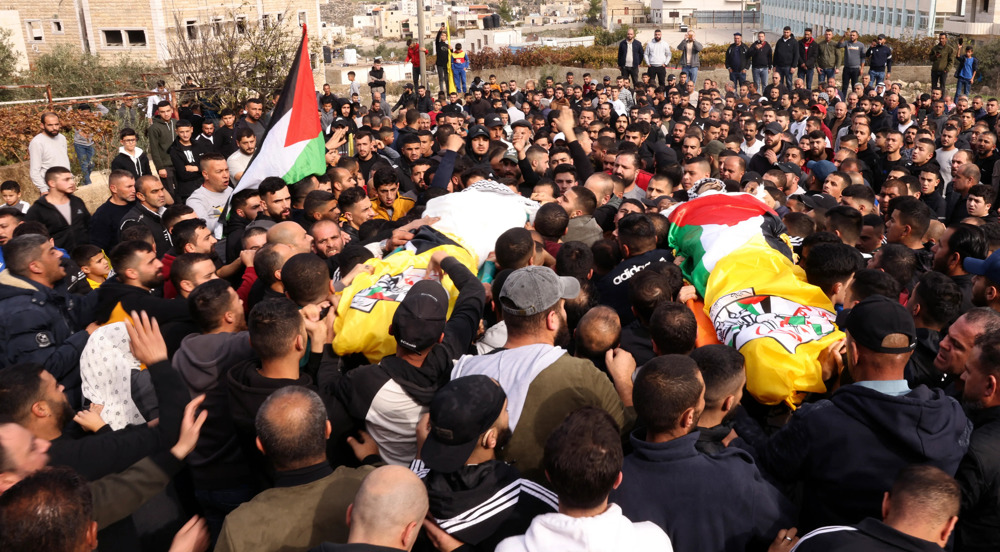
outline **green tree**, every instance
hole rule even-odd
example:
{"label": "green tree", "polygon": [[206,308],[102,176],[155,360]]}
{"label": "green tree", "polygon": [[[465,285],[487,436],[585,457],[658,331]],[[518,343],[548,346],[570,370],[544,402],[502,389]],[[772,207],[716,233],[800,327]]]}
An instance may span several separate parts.
{"label": "green tree", "polygon": [[514,20],[513,8],[507,0],[502,0],[499,4],[497,11],[498,15],[506,22],[510,22]]}
{"label": "green tree", "polygon": [[595,24],[599,22],[602,12],[602,0],[590,0],[589,4],[589,8],[587,14],[587,22],[591,24]]}
{"label": "green tree", "polygon": [[54,97],[94,95],[117,92],[128,89],[143,88],[142,74],[154,72],[154,68],[127,56],[117,56],[112,59],[104,58],[98,55],[85,53],[74,47],[63,45],[57,47],[50,53],[39,56],[30,72],[26,75],[24,81],[32,83],[48,83],[52,85],[52,92]]}

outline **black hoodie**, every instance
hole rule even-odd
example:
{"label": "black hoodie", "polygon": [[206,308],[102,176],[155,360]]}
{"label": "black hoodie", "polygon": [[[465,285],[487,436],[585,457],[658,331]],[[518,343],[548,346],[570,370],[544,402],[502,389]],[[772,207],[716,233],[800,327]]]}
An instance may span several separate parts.
{"label": "black hoodie", "polygon": [[96,311],[96,319],[99,324],[107,322],[111,316],[116,306],[120,303],[127,314],[144,311],[152,318],[156,318],[161,326],[173,322],[189,319],[189,312],[186,300],[166,299],[151,295],[149,291],[135,286],[124,284],[114,278],[105,281],[97,290],[98,301]]}
{"label": "black hoodie", "polygon": [[802,532],[826,525],[845,525],[858,522],[867,517],[880,517],[883,493],[889,490],[901,469],[911,464],[931,464],[953,475],[969,445],[972,426],[958,403],[940,390],[920,386],[901,396],[893,396],[856,384],[839,388],[831,398],[800,407],[785,426],[757,449],[762,470],[766,469],[778,480],[788,483],[799,481],[804,483],[803,509],[798,527]]}

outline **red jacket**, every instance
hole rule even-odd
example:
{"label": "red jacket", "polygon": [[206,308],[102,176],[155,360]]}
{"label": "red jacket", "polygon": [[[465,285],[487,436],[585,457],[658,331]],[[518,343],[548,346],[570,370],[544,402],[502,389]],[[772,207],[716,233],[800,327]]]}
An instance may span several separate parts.
{"label": "red jacket", "polygon": [[[405,62],[410,62],[417,66],[419,63],[420,48],[418,44],[414,43],[408,47],[406,59],[405,57]],[[425,47],[424,52],[425,54],[429,53]]]}

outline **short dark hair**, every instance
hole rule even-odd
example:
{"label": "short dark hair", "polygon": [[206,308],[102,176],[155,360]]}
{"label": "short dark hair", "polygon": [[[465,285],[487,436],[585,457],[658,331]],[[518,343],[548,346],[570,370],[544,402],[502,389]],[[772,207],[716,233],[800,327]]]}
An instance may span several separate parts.
{"label": "short dark hair", "polygon": [[881,270],[864,268],[855,272],[854,277],[850,285],[852,300],[860,301],[874,295],[880,295],[895,299],[899,297],[901,287],[894,277]]}
{"label": "short dark hair", "polygon": [[120,236],[120,241],[127,241],[138,240],[143,241],[156,241],[150,227],[136,221],[130,221],[121,229]]}
{"label": "short dark hair", "polygon": [[14,180],[7,180],[0,183],[0,191],[13,191],[19,194],[21,193],[21,188],[18,182]]}
{"label": "short dark hair", "polygon": [[21,363],[8,366],[0,371],[0,423],[14,423],[24,426],[31,414],[31,405],[44,399],[41,376],[44,367],[40,364],[34,363]]}
{"label": "short dark hair", "polygon": [[535,230],[545,238],[552,240],[558,240],[565,234],[568,227],[569,220],[569,216],[563,208],[557,203],[547,203],[539,208],[535,216],[534,224]]}
{"label": "short dark hair", "polygon": [[734,392],[736,383],[742,381],[745,374],[745,358],[736,348],[720,344],[712,344],[696,348],[689,356],[696,362],[702,374],[705,385],[705,394],[706,408],[710,407],[715,408],[730,394]]}
{"label": "short dark hair", "polygon": [[277,271],[282,269],[284,260],[283,255],[278,249],[277,244],[267,243],[254,254],[254,267],[258,278],[264,286],[269,287],[278,281],[274,274]]}
{"label": "short dark hair", "polygon": [[147,241],[133,240],[118,243],[111,251],[108,255],[111,264],[119,274],[130,268],[135,268],[133,264],[137,261],[140,253],[147,253],[151,252],[155,253],[155,249]]}
{"label": "short dark hair", "polygon": [[246,208],[245,207],[250,198],[260,196],[260,192],[256,189],[252,188],[248,188],[238,191],[232,195],[231,204],[233,210]]}
{"label": "short dark hair", "polygon": [[75,247],[71,253],[70,258],[77,266],[82,267],[88,265],[93,257],[104,252],[101,248],[92,244],[85,244]]}
{"label": "short dark hair", "polygon": [[927,320],[942,327],[952,322],[962,313],[961,306],[963,295],[961,290],[951,278],[939,272],[929,271],[920,276],[912,293],[911,297],[920,307],[920,315]]}
{"label": "short dark hair", "polygon": [[820,288],[825,294],[830,295],[836,283],[846,283],[854,273],[864,267],[863,257],[857,249],[844,243],[820,243],[811,247],[808,255],[805,259],[803,267],[806,273],[808,282]]}
{"label": "short dark hair", "polygon": [[369,196],[361,186],[348,188],[342,191],[338,199],[338,204],[342,212],[345,212],[351,209],[358,203],[359,203]]}
{"label": "short dark hair", "polygon": [[983,259],[987,257],[987,246],[985,234],[982,229],[978,226],[966,223],[958,223],[948,228],[954,230],[948,240],[948,248],[950,252],[959,254],[962,261],[967,258],[979,259]]}
{"label": "short dark hair", "polygon": [[695,347],[697,336],[697,322],[692,311],[685,305],[672,301],[663,302],[657,306],[650,317],[649,324],[652,339],[660,355],[673,354],[689,354]]}
{"label": "short dark hair", "polygon": [[173,230],[173,228],[181,218],[187,215],[195,213],[193,208],[183,203],[176,203],[167,208],[161,217],[161,221],[164,227],[169,230]]}
{"label": "short dark hair", "polygon": [[915,251],[901,244],[885,244],[878,250],[879,256],[879,261],[878,266],[872,268],[879,268],[891,275],[904,287],[909,285],[918,268],[918,259]]}
{"label": "short dark hair", "polygon": [[518,227],[505,230],[497,239],[494,250],[498,267],[502,269],[513,269],[522,268],[533,255],[534,251],[534,240],[529,230]]}
{"label": "short dark hair", "polygon": [[331,201],[337,200],[332,192],[316,189],[307,194],[303,203],[303,208],[306,214],[308,220],[312,221],[312,215],[324,208]]}
{"label": "short dark hair", "polygon": [[579,185],[570,189],[576,194],[576,206],[581,210],[584,215],[592,215],[597,207],[597,200],[595,194],[585,186]]}
{"label": "short dark hair", "polygon": [[914,235],[919,236],[923,236],[927,232],[933,215],[930,208],[920,199],[909,196],[904,196],[891,199],[889,205],[889,214],[891,215],[893,210],[898,210],[900,214],[900,223],[911,226]]}
{"label": "short dark hair", "polygon": [[955,479],[939,468],[929,465],[912,465],[902,469],[889,492],[889,502],[893,512],[897,512],[902,516],[910,516],[936,524],[944,524],[951,518],[959,515],[961,504],[961,487]]}
{"label": "short dark hair", "polygon": [[377,168],[372,176],[373,183],[373,187],[377,190],[381,187],[386,185],[399,184],[399,176],[395,169],[388,167]]}
{"label": "short dark hair", "polygon": [[289,258],[282,267],[282,271],[295,277],[283,278],[284,289],[289,298],[298,305],[303,306],[319,301],[330,294],[330,279],[329,270],[325,261],[313,253],[299,253]]}
{"label": "short dark hair", "polygon": [[89,486],[81,476],[69,467],[49,467],[27,476],[0,496],[0,524],[5,528],[0,533],[0,550],[21,550],[67,551],[76,549],[94,521],[93,500]]}
{"label": "short dark hair", "polygon": [[263,198],[267,195],[272,195],[283,189],[287,189],[287,184],[281,177],[267,177],[262,180],[257,189],[261,197]]}
{"label": "short dark hair", "polygon": [[578,241],[571,241],[562,244],[556,256],[556,265],[555,270],[558,275],[574,277],[582,281],[587,280],[589,274],[593,267],[594,256],[590,247],[583,243]]}
{"label": "short dark hair", "polygon": [[636,316],[643,325],[647,325],[656,308],[665,301],[671,301],[676,292],[671,285],[667,277],[655,271],[643,270],[628,280],[628,296],[630,305],[634,309]]}
{"label": "short dark hair", "polygon": [[[194,244],[197,237],[197,230],[204,228],[207,229],[207,224],[202,218],[180,220],[175,224],[171,233],[173,244],[176,251],[183,252],[187,244]],[[112,259],[112,264],[117,270],[117,266]]]}
{"label": "short dark hair", "polygon": [[633,256],[655,248],[657,237],[656,227],[646,215],[638,213],[633,213],[625,216],[618,222],[618,240],[621,245],[628,247],[630,252]]}
{"label": "short dark hair", "polygon": [[297,307],[292,301],[282,298],[275,298],[265,300],[255,305],[250,314],[248,323],[251,345],[253,349],[262,360],[267,360],[280,357],[286,354],[292,346],[294,339],[302,333],[303,323]]}
{"label": "short dark hair", "polygon": [[[192,318],[202,333],[210,332],[222,326],[222,318],[229,308],[231,303],[230,284],[224,279],[212,279],[197,286],[189,295],[187,299],[188,308]],[[171,279],[176,268],[171,267]]]}
{"label": "short dark hair", "polygon": [[826,212],[826,222],[827,230],[832,232],[839,231],[842,240],[847,244],[856,244],[860,237],[863,226],[863,218],[860,212],[856,209],[849,206],[840,205],[831,209]]}
{"label": "short dark hair", "polygon": [[180,283],[185,280],[191,281],[193,278],[193,267],[198,263],[205,261],[212,261],[212,255],[203,253],[183,253],[176,256],[170,267],[170,281],[179,292],[180,288]]}
{"label": "short dark hair", "polygon": [[675,429],[681,416],[688,408],[697,407],[705,388],[703,382],[699,380],[699,368],[697,363],[688,356],[672,354],[656,357],[643,365],[636,378],[633,394],[633,401],[637,416],[646,426],[649,433],[656,434],[663,434]]}
{"label": "short dark hair", "polygon": [[548,437],[544,445],[543,464],[552,488],[558,496],[560,504],[572,508],[594,508],[605,501],[616,483],[623,464],[623,452],[619,427],[615,420],[605,411],[595,407],[584,407],[568,415],[564,420]]}

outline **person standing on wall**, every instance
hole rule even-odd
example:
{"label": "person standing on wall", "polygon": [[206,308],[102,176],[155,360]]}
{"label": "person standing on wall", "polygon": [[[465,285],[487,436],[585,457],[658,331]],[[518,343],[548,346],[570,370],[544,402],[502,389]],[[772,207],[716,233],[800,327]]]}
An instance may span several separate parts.
{"label": "person standing on wall", "polygon": [[658,80],[660,86],[665,86],[666,82],[666,66],[669,62],[672,54],[669,45],[662,38],[662,33],[660,29],[654,30],[654,39],[646,43],[645,52],[645,60],[648,66],[648,73],[651,84],[654,78]]}
{"label": "person standing on wall", "polygon": [[643,59],[643,49],[641,43],[635,39],[635,33],[634,29],[628,28],[626,38],[619,43],[617,62],[622,76],[630,78],[633,86],[637,86],[640,81],[638,69]]}

